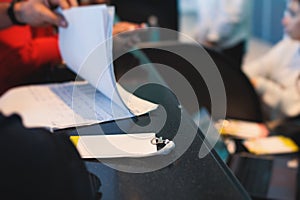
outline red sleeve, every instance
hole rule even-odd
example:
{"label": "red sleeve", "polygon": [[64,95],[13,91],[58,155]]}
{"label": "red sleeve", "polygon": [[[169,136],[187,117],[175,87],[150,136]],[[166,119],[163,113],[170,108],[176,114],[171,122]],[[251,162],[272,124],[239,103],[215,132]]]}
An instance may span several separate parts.
{"label": "red sleeve", "polygon": [[49,65],[53,66],[58,64],[61,63],[62,59],[60,55],[58,44],[58,39],[57,35],[53,35],[55,36],[46,37],[42,37],[34,39],[28,44],[25,46],[22,52],[23,57],[28,63],[32,64],[34,68],[38,68],[44,65]]}
{"label": "red sleeve", "polygon": [[28,26],[13,26],[13,27],[6,29],[0,31],[0,95],[3,90],[19,84],[23,81],[25,77],[37,70],[43,66],[55,65],[61,62],[61,57],[59,51],[58,44],[57,35],[45,37],[41,37],[33,38],[32,35],[31,28]]}

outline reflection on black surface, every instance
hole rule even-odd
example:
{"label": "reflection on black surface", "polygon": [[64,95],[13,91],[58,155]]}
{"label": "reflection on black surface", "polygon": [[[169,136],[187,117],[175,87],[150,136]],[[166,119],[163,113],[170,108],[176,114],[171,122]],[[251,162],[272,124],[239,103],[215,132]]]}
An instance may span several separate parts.
{"label": "reflection on black surface", "polygon": [[[181,116],[181,111],[179,107],[179,103],[176,97],[171,90],[166,87],[158,84],[148,84],[142,86],[136,90],[134,94],[142,98],[150,101],[160,105],[165,109],[167,118],[163,128],[157,133],[158,136],[162,136],[170,139],[174,138],[174,133],[177,133],[178,128],[179,128]],[[170,101],[170,98],[172,98],[172,101]],[[172,130],[172,132],[169,131]]]}
{"label": "reflection on black surface", "polygon": [[[243,189],[230,173],[226,166],[221,164],[222,161],[217,156],[214,151],[201,160],[198,156],[200,147],[203,143],[203,135],[198,129],[198,133],[186,152],[180,157],[163,168],[154,171],[143,173],[129,173],[116,170],[97,161],[93,162],[89,161],[87,163],[88,169],[99,176],[102,182],[101,191],[103,194],[103,199],[197,199],[201,198],[208,199],[248,199],[247,195]],[[180,152],[181,147],[179,143],[174,152],[167,156],[161,156],[161,158],[124,159],[114,159],[102,160],[107,164],[121,164],[129,168],[133,168],[138,165],[145,168],[149,167],[157,161],[170,159]],[[180,125],[185,127],[180,129],[180,134],[187,136],[197,128],[189,119],[188,115],[182,114],[184,119]]]}

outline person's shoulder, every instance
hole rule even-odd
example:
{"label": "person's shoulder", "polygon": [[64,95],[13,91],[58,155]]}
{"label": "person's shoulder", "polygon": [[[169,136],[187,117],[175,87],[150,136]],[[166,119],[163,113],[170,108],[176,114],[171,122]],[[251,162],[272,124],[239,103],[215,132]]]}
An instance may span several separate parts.
{"label": "person's shoulder", "polygon": [[291,38],[287,36],[286,36],[276,44],[275,47],[278,46],[291,47],[295,46],[293,47],[298,47],[300,43],[299,41],[295,40],[294,40]]}
{"label": "person's shoulder", "polygon": [[[25,128],[19,115],[13,114],[14,115],[6,116],[0,115],[0,129],[2,145],[0,145],[0,150],[4,151],[9,152],[12,157],[20,155],[29,157],[40,156],[45,157],[40,159],[48,158],[46,159],[50,160],[57,155],[64,156],[63,160],[64,159],[68,160],[75,159],[79,161],[80,157],[74,146],[66,135],[56,135],[43,128]],[[64,153],[68,151],[68,154]]]}
{"label": "person's shoulder", "polygon": [[50,132],[45,129],[39,128],[27,128],[23,126],[22,120],[20,116],[16,114],[14,114],[9,116],[5,116],[1,115],[0,118],[0,130],[2,139],[4,139],[11,140],[10,144],[12,144],[20,140],[24,141],[21,144],[25,146],[35,145],[47,148],[50,146],[46,144],[51,144],[53,141],[53,136]]}
{"label": "person's shoulder", "polygon": [[[4,116],[0,115],[0,137],[1,135],[0,151],[4,154],[1,158],[0,173],[1,179],[0,184],[8,193],[18,187],[18,192],[17,196],[24,196],[25,199],[38,199],[42,196],[47,196],[55,199],[65,197],[64,199],[91,199],[92,193],[91,185],[86,167],[81,159],[79,154],[74,146],[69,139],[67,135],[58,135],[41,128],[27,128],[23,126],[21,118],[18,115]],[[77,189],[81,187],[81,191]]]}
{"label": "person's shoulder", "polygon": [[268,55],[283,55],[292,54],[296,51],[298,51],[299,47],[299,41],[292,40],[292,39],[287,36],[287,37],[282,38],[282,39],[272,46],[271,47],[270,52],[269,50]]}

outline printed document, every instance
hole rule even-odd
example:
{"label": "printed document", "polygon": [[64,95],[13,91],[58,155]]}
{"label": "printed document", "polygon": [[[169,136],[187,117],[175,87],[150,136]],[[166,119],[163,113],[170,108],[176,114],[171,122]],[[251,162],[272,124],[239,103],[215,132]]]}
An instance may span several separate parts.
{"label": "printed document", "polygon": [[46,127],[51,130],[92,124],[119,119],[128,118],[147,113],[157,108],[157,105],[139,98],[128,92],[119,85],[115,79],[112,60],[112,33],[114,9],[103,5],[98,5],[94,6],[87,6],[77,7],[61,11],[69,24],[68,28],[59,28],[59,45],[62,57],[67,66],[85,80],[64,83],[24,86],[13,88],[4,94],[0,99],[0,110],[3,114],[8,115],[15,113],[20,114],[26,127]]}
{"label": "printed document", "polygon": [[127,98],[123,100],[127,104],[131,106],[124,109],[113,102],[106,96],[88,83],[86,82],[69,82],[62,84],[52,84],[25,86],[14,88],[5,93],[0,99],[0,109],[3,114],[8,115],[14,113],[18,113],[23,119],[24,126],[31,128],[36,127],[46,127],[51,130],[93,124],[108,121],[132,117],[138,115],[144,114],[157,108],[157,105],[139,98],[129,93],[118,85],[117,85]]}

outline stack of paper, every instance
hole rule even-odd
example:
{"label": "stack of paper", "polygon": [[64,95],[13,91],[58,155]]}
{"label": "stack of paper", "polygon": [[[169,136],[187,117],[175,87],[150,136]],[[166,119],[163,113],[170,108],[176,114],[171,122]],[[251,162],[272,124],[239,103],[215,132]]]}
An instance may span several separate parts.
{"label": "stack of paper", "polygon": [[111,36],[112,32],[114,9],[103,5],[98,5],[94,6],[87,6],[72,8],[67,10],[61,11],[67,20],[69,24],[68,28],[59,28],[59,43],[60,49],[63,59],[69,68],[86,80],[86,82],[73,82],[61,84],[50,84],[29,86],[25,86],[11,89],[0,98],[0,110],[3,114],[8,115],[15,113],[20,114],[26,127],[46,127],[52,130],[56,129],[86,125],[130,117],[146,113],[157,108],[157,105],[139,98],[129,93],[116,83],[113,67],[112,58],[112,40]]}
{"label": "stack of paper", "polygon": [[120,107],[105,95],[86,82],[67,82],[69,83],[57,84],[52,84],[25,86],[15,88],[10,90],[0,98],[0,111],[7,116],[13,113],[17,113],[22,117],[24,125],[27,127],[45,127],[52,130],[87,125],[114,120],[128,118],[146,113],[157,108],[157,105],[139,98],[127,92],[118,85],[117,86],[127,98],[123,100],[127,104],[133,106],[128,108]]}
{"label": "stack of paper", "polygon": [[62,11],[62,13],[70,25],[66,28],[59,28],[59,46],[63,59],[69,68],[86,80],[110,99],[111,99],[122,107],[124,106],[119,94],[116,90],[116,84],[113,67],[112,54],[112,34],[114,10],[113,7],[108,7],[105,5],[98,5],[92,6],[77,7]]}

